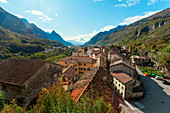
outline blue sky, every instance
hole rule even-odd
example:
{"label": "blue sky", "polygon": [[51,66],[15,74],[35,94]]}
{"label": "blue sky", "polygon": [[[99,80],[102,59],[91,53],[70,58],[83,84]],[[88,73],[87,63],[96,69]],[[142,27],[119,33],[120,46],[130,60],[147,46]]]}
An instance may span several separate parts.
{"label": "blue sky", "polygon": [[29,22],[34,23],[39,27],[46,31],[50,31],[54,29],[58,33],[66,40],[74,40],[83,42],[87,41],[98,32],[108,30],[117,26],[118,25],[129,24],[145,17],[147,17],[161,10],[167,9],[170,5],[170,0],[0,0],[0,6],[9,12],[19,17],[26,18]]}

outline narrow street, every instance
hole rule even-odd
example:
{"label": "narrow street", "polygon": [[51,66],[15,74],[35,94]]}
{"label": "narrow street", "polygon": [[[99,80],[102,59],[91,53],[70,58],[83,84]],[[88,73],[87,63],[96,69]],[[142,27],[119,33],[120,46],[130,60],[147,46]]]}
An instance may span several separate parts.
{"label": "narrow street", "polygon": [[140,74],[141,82],[143,82],[144,88],[144,98],[142,99],[131,100],[127,101],[131,104],[131,108],[133,109],[134,113],[170,113],[170,85],[161,84],[163,83],[161,81],[154,79],[156,78],[145,77],[142,72],[138,69],[137,69],[139,76]]}

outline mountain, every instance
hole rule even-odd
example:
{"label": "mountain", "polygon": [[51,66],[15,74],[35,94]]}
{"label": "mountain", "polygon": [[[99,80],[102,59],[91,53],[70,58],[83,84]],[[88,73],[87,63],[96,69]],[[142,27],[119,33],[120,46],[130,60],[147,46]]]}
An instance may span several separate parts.
{"label": "mountain", "polygon": [[88,45],[94,44],[97,45],[112,44],[116,44],[125,45],[135,43],[146,43],[150,41],[157,40],[162,40],[165,38],[170,38],[170,32],[169,34],[170,24],[170,8],[168,8],[153,15],[147,18],[142,19],[127,26],[122,29],[120,29],[110,34],[105,36],[101,36],[96,40],[94,40],[94,36],[88,43],[85,44]]}
{"label": "mountain", "polygon": [[14,32],[12,32],[8,30],[1,27],[0,28],[0,60],[2,60],[13,56],[24,55],[32,54],[38,52],[43,51],[46,49],[44,48],[55,47],[67,47],[58,41],[53,41],[45,39],[42,39],[38,37],[33,34],[28,34],[24,35]]}
{"label": "mountain", "polygon": [[85,43],[73,40],[67,40],[67,42],[69,42],[75,45],[83,45]]}
{"label": "mountain", "polygon": [[70,46],[74,45],[64,40],[63,39],[60,35],[53,30],[51,33],[48,33],[39,28],[34,24],[33,23],[29,23],[26,19],[22,18],[21,19],[32,31],[32,33],[39,37],[44,39],[48,39],[54,41],[58,41],[64,44],[65,45]]}
{"label": "mountain", "polygon": [[52,33],[47,36],[51,39],[49,40],[54,40],[52,41],[56,40],[64,44],[65,45],[70,46],[74,45],[73,44],[64,40],[63,39],[60,35],[53,30],[54,31],[50,32]]}
{"label": "mountain", "polygon": [[65,41],[62,39],[61,41],[61,36],[56,33],[55,37],[54,35],[52,35],[53,37],[39,28],[34,24],[33,23],[29,23],[26,19],[23,18],[21,19],[11,14],[6,11],[1,7],[0,8],[0,27],[5,28],[3,29],[7,29],[13,32],[16,32],[20,34],[31,34],[31,33],[35,35],[40,38],[47,39],[54,41],[59,41],[60,39],[61,43],[62,43],[66,45],[71,46],[72,44]]}
{"label": "mountain", "polygon": [[97,44],[95,43],[101,40],[101,38],[99,37],[109,35],[114,32],[116,32],[116,31],[121,29],[125,27],[126,25],[122,26],[118,26],[115,28],[111,29],[108,31],[100,32],[94,36],[87,42],[86,41],[85,45],[90,45]]}
{"label": "mountain", "polygon": [[15,16],[9,13],[3,9],[2,8],[1,6],[0,9],[0,26],[6,29],[10,29],[8,30],[22,34],[31,33],[31,30],[27,27],[29,26],[26,26],[24,22],[22,20]]}

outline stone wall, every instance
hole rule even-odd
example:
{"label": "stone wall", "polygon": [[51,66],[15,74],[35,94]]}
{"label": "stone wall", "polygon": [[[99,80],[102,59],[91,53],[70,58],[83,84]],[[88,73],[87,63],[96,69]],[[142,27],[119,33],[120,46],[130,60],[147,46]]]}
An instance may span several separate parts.
{"label": "stone wall", "polygon": [[143,95],[143,91],[139,92],[132,93],[131,99],[132,98],[136,98],[144,96]]}
{"label": "stone wall", "polygon": [[133,69],[124,64],[117,64],[119,65],[110,66],[110,70],[111,72],[116,71],[121,71],[126,73],[132,77],[134,77],[136,73],[134,72],[136,72],[135,69]]}
{"label": "stone wall", "polygon": [[40,91],[42,87],[46,87],[52,84],[48,84],[51,82],[54,80],[55,80],[54,75],[57,73],[59,73],[59,76],[57,77],[61,77],[62,69],[60,66],[58,66],[48,63],[47,63],[39,69],[31,78],[24,83],[25,89],[25,94],[24,94],[26,97],[26,103],[30,103],[28,102],[33,99],[33,98],[37,96],[38,91]]}
{"label": "stone wall", "polygon": [[132,97],[132,94],[134,81],[133,79],[132,81],[126,84],[126,86],[125,93],[126,91],[125,95],[125,99],[128,99]]}
{"label": "stone wall", "polygon": [[17,99],[16,101],[18,104],[18,99],[22,99],[20,98],[24,97],[22,96],[24,92],[24,89],[21,87],[13,85],[8,84],[0,83],[0,87],[1,91],[5,93],[6,100],[10,101],[14,99]]}

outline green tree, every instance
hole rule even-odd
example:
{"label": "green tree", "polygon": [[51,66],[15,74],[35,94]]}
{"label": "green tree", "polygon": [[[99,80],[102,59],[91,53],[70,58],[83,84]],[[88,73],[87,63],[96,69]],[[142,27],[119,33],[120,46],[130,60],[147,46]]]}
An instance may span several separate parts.
{"label": "green tree", "polygon": [[4,106],[5,98],[4,94],[0,91],[0,110],[2,110]]}

